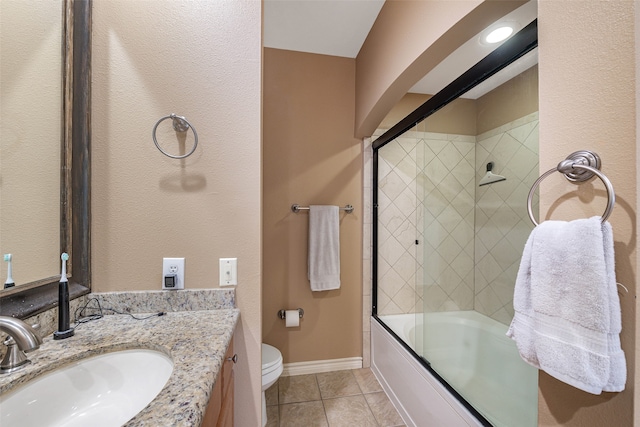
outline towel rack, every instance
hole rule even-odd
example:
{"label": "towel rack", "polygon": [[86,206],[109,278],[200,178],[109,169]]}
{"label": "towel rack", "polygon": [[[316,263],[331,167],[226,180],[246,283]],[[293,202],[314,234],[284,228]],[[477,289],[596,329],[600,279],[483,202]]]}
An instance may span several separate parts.
{"label": "towel rack", "polygon": [[[301,211],[310,209],[307,205],[307,207],[300,206],[299,204],[294,204],[291,206],[291,210],[295,213],[299,213]],[[352,205],[348,204],[348,205],[338,208],[343,211],[344,211],[349,214],[353,213],[354,208]]]}
{"label": "towel rack", "polygon": [[615,202],[615,193],[612,185],[609,179],[600,171],[601,163],[600,157],[596,153],[586,150],[581,150],[571,154],[564,160],[559,163],[556,168],[551,169],[540,176],[534,183],[528,195],[527,202],[527,207],[529,218],[536,227],[538,224],[534,217],[532,209],[532,200],[534,193],[541,181],[554,172],[558,171],[563,174],[569,181],[576,182],[584,182],[592,178],[594,175],[601,179],[606,188],[608,198],[608,202],[605,210],[601,218],[603,224],[610,215],[613,209]]}
{"label": "towel rack", "polygon": [[[159,151],[166,156],[175,159],[183,159],[191,155],[196,149],[198,142],[198,136],[194,127],[187,120],[184,116],[179,116],[173,113],[172,114],[160,118],[153,128],[152,133],[153,141]],[[192,130],[195,140],[192,149],[187,153],[183,155],[176,155],[170,154],[163,150],[158,143],[156,137],[157,128],[160,123],[169,118],[172,119],[173,127],[176,132],[185,132],[190,129]]]}

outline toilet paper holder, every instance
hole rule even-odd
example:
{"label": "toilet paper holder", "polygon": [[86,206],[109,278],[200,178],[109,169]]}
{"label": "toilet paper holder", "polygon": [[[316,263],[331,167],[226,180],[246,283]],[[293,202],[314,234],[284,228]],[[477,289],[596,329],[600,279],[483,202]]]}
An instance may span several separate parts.
{"label": "toilet paper holder", "polygon": [[[278,311],[278,317],[284,320],[286,317],[286,310],[282,309]],[[304,310],[302,308],[298,308],[297,310],[299,314],[299,317],[302,318],[304,314]]]}

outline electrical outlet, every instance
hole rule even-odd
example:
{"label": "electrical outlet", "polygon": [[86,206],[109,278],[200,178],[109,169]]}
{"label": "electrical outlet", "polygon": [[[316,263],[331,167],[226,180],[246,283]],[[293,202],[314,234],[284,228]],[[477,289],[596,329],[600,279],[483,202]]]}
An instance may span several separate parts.
{"label": "electrical outlet", "polygon": [[220,278],[219,282],[220,286],[228,286],[237,285],[237,258],[219,258],[219,264],[220,268],[219,269]]}
{"label": "electrical outlet", "polygon": [[185,281],[184,283],[185,271],[185,258],[163,258],[162,287],[162,289],[171,290],[180,289],[184,289]]}

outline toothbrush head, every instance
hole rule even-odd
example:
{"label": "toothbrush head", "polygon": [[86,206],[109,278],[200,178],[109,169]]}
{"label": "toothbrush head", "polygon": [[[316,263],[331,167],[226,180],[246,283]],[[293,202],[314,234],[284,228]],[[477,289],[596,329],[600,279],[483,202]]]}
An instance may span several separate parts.
{"label": "toothbrush head", "polygon": [[66,267],[66,262],[69,258],[69,255],[66,253],[62,253],[61,256],[61,261],[62,259],[61,266],[61,271],[60,282],[67,282]]}
{"label": "toothbrush head", "polygon": [[4,257],[4,261],[6,262],[10,262],[12,258],[12,254],[5,254]]}

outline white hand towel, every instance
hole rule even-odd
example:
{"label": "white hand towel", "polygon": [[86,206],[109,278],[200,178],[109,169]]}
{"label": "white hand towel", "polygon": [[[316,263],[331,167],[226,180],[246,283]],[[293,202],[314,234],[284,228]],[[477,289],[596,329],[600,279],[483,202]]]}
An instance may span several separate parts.
{"label": "white hand towel", "polygon": [[604,244],[604,255],[607,272],[607,289],[609,293],[609,299],[613,302],[609,305],[610,311],[610,324],[609,345],[611,366],[610,367],[610,377],[608,383],[603,387],[603,391],[608,392],[618,392],[624,390],[626,381],[626,362],[623,351],[621,349],[619,335],[621,331],[621,313],[616,279],[615,274],[615,259],[612,226],[607,221],[602,228]]}
{"label": "white hand towel", "polygon": [[599,216],[570,222],[556,221],[545,221],[535,228],[526,243],[517,277],[514,295],[514,306],[515,314],[507,335],[515,340],[521,357],[527,362],[566,383],[593,394],[599,394],[603,391],[623,391],[626,380],[626,365],[623,352],[620,347],[619,334],[621,330],[620,307],[615,280],[613,242],[610,223],[601,224]]}
{"label": "white hand towel", "polygon": [[309,212],[309,237],[308,260],[308,276],[312,291],[320,291],[340,289],[340,252],[339,229],[339,210],[338,206],[327,206],[311,205]]}

